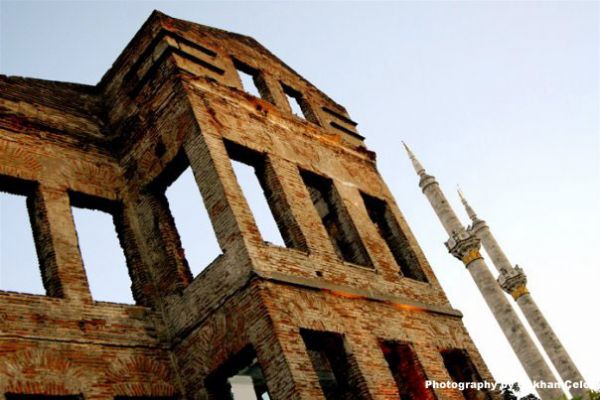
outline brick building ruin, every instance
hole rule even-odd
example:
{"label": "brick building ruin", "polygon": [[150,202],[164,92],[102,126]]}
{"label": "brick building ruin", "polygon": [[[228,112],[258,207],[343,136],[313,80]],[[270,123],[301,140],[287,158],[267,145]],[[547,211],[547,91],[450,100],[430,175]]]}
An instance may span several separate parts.
{"label": "brick building ruin", "polygon": [[[22,196],[28,209],[46,296],[0,291],[0,395],[7,399],[144,399],[153,398],[226,399],[457,399],[494,398],[494,393],[425,388],[424,380],[459,381],[493,380],[461,321],[461,313],[452,308],[386,185],[376,170],[375,155],[364,146],[363,139],[345,110],[251,38],[153,13],[97,86],[0,76],[0,191]],[[135,306],[97,301],[91,295],[71,209],[76,205],[111,214],[127,263]],[[164,192],[190,166],[194,177],[222,253],[194,277],[187,260]],[[276,246],[264,241],[232,167],[232,159],[253,168],[286,246]],[[249,94],[240,77],[249,75],[260,97]]]}

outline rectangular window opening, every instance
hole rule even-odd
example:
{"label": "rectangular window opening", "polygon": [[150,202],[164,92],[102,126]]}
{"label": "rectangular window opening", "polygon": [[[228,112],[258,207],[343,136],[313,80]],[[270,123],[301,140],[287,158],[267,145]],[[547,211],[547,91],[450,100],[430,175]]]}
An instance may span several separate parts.
{"label": "rectangular window opening", "polygon": [[436,397],[430,389],[426,388],[425,384],[427,379],[414,351],[409,344],[393,341],[381,341],[380,346],[398,388],[401,400],[435,400]]}
{"label": "rectangular window opening", "polygon": [[158,196],[164,196],[170,212],[178,238],[184,258],[193,277],[197,276],[209,265],[222,254],[221,249],[216,237],[209,214],[202,197],[194,174],[185,155],[182,150],[163,173],[157,185]]}
{"label": "rectangular window opening", "polygon": [[339,400],[343,399],[352,400],[359,400],[365,398],[361,393],[361,387],[364,387],[361,376],[355,361],[349,357],[345,349],[343,336],[339,334],[330,332],[323,332],[301,329],[300,333],[305,343],[308,354],[314,369],[316,373],[324,395],[327,400]]}
{"label": "rectangular window opening", "polygon": [[318,121],[308,102],[301,92],[283,83],[282,85],[283,90],[293,114],[297,116],[313,123],[318,124]]}
{"label": "rectangular window opening", "polygon": [[246,347],[246,348],[223,364],[207,377],[205,382],[209,397],[222,400],[269,400],[270,398],[263,372],[252,347]]}
{"label": "rectangular window opening", "polygon": [[267,85],[262,72],[234,58],[232,59],[241,81],[244,91],[256,97],[261,98],[270,102],[273,103],[273,99],[270,91]]}
{"label": "rectangular window opening", "polygon": [[403,276],[412,279],[427,283],[427,279],[414,252],[411,248],[407,238],[396,220],[387,203],[384,201],[361,192],[364,204],[370,218],[377,229],[380,235],[384,240],[398,265]]}
{"label": "rectangular window opening", "polygon": [[333,182],[329,179],[307,171],[301,170],[301,176],[309,191],[312,202],[316,209],[329,236],[335,250],[338,255],[342,260],[356,264],[373,268],[371,260],[353,223],[344,206],[341,198],[335,189]]}
{"label": "rectangular window opening", "polygon": [[43,280],[40,262],[38,257],[30,213],[30,203],[35,190],[35,184],[16,180],[12,178],[0,176],[0,290],[43,295],[47,294]]}
{"label": "rectangular window opening", "polygon": [[253,215],[259,231],[264,241],[272,244],[305,250],[302,239],[295,238],[299,233],[294,234],[291,227],[283,220],[284,206],[276,200],[267,175],[267,160],[265,155],[230,141],[225,141],[225,145],[229,155],[235,175]]}
{"label": "rectangular window opening", "polygon": [[244,91],[256,97],[261,97],[261,94],[256,83],[256,78],[259,72],[251,68],[238,62],[233,61],[238,72]]}
{"label": "rectangular window opening", "polygon": [[[467,352],[462,349],[449,349],[441,352],[444,364],[452,380],[458,383],[465,382],[482,382],[482,379],[471,360]],[[462,392],[466,400],[492,399],[489,393],[487,390],[478,390],[468,387],[461,391]]]}
{"label": "rectangular window opening", "polygon": [[132,281],[129,274],[129,267],[118,232],[118,217],[123,210],[119,203],[73,192],[69,192],[71,209],[76,229],[79,247],[91,294],[94,300],[128,304],[135,304],[132,291]]}

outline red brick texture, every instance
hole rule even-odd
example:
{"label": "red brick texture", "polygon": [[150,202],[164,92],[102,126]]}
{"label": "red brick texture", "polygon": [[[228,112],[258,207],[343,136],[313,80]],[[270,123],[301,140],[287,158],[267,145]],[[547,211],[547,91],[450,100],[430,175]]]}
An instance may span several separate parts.
{"label": "red brick texture", "polygon": [[[0,291],[0,397],[5,393],[68,395],[81,394],[84,398],[110,399],[116,396],[178,396],[191,399],[210,399],[205,379],[246,347],[254,349],[272,399],[324,399],[323,393],[300,332],[301,328],[339,334],[359,387],[357,395],[365,399],[398,399],[398,389],[380,346],[381,339],[410,343],[428,379],[449,380],[440,351],[454,348],[466,350],[483,379],[493,379],[461,322],[461,313],[452,308],[389,191],[376,170],[375,155],[366,148],[346,110],[293,71],[252,38],[170,18],[155,11],[96,87],[0,76],[0,175],[30,188],[29,209],[47,297]],[[73,192],[116,204],[115,223],[127,260],[136,305],[113,304],[92,300],[70,209]],[[190,272],[174,221],[164,197],[165,189],[188,164],[193,171],[211,222],[222,253],[195,278]],[[264,242],[234,174],[225,141],[261,154],[264,165],[261,178],[278,223],[284,229],[290,249]],[[305,170],[330,179],[336,194],[333,207],[343,211],[342,231],[351,226],[373,266],[356,265],[340,259],[299,171]],[[404,278],[394,256],[366,210],[361,192],[385,202],[403,235],[407,253],[428,282]],[[243,91],[234,62],[253,68],[266,99],[255,98]],[[291,114],[282,84],[301,94],[309,121]],[[458,390],[435,390],[438,399],[461,399]]]}

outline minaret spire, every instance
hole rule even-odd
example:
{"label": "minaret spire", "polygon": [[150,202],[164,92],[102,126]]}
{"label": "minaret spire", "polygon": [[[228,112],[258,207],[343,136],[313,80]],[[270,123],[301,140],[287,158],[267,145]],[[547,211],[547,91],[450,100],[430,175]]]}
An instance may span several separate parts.
{"label": "minaret spire", "polygon": [[402,143],[409,157],[416,172],[421,177],[424,173],[425,175],[425,170],[421,163],[420,162],[416,157],[412,151],[404,141],[402,141]]}
{"label": "minaret spire", "polygon": [[[481,244],[480,240],[472,231],[465,228],[453,210],[435,178],[425,172],[425,169],[405,143],[403,142],[405,148],[416,172],[420,176],[419,185],[449,236],[446,246],[451,254],[463,262],[475,282],[483,297],[512,348],[532,382],[540,381],[547,382],[555,382],[554,376],[510,303],[490,271],[479,251]],[[540,397],[544,400],[553,400],[561,397],[562,391],[554,387],[537,388]]]}
{"label": "minaret spire", "polygon": [[478,220],[478,218],[474,210],[469,203],[468,203],[460,186],[457,186],[457,191],[461,200],[462,203],[465,208],[468,215],[470,219],[474,222]]}

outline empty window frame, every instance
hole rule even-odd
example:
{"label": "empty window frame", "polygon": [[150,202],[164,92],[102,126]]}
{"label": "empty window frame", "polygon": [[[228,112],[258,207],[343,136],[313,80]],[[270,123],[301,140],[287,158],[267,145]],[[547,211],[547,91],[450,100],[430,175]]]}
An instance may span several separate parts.
{"label": "empty window frame", "polygon": [[330,332],[323,332],[301,329],[300,333],[306,346],[307,352],[318,378],[326,400],[357,400],[371,398],[364,393],[365,384],[357,365],[354,359],[348,356],[345,349],[343,336],[339,334]]}
{"label": "empty window frame", "polygon": [[283,91],[286,96],[289,105],[292,111],[292,113],[313,123],[319,124],[318,120],[308,101],[306,99],[301,92],[283,83],[282,82],[282,87]]}
{"label": "empty window frame", "polygon": [[248,204],[254,216],[255,221],[263,239],[271,243],[307,251],[306,242],[298,226],[289,211],[289,207],[281,189],[274,187],[278,182],[269,164],[265,154],[257,152],[225,139],[224,143],[231,161],[234,172]]}
{"label": "empty window frame", "polygon": [[370,218],[388,247],[400,269],[401,273],[405,277],[427,283],[427,279],[419,264],[418,260],[414,252],[411,248],[408,240],[398,223],[388,205],[385,201],[366,194],[361,192],[364,204]]}
{"label": "empty window frame", "polygon": [[228,400],[269,400],[270,398],[265,379],[255,353],[252,347],[248,346],[223,364],[208,376],[205,381],[206,388],[211,399]]}
{"label": "empty window frame", "polygon": [[8,177],[0,176],[0,290],[15,291],[25,293],[46,295],[46,290],[43,282],[41,266],[38,257],[34,235],[33,222],[31,218],[33,197],[35,193],[35,183],[27,182]]}
{"label": "empty window frame", "polygon": [[329,236],[335,250],[338,255],[342,260],[356,264],[373,268],[371,260],[361,240],[357,230],[344,206],[341,198],[335,188],[332,180],[301,169],[300,174],[310,194],[311,199],[316,209]]}
{"label": "empty window frame", "polygon": [[74,192],[69,192],[71,209],[77,233],[78,243],[93,300],[131,304],[135,304],[132,292],[132,281],[129,274],[129,267],[124,250],[124,245],[121,241],[122,229],[122,207],[120,203],[111,201]]}
{"label": "empty window frame", "polygon": [[431,390],[425,387],[425,383],[427,379],[421,365],[418,360],[416,355],[412,348],[409,344],[395,341],[381,341],[380,346],[398,388],[401,400],[434,400],[435,397]]}
{"label": "empty window frame", "polygon": [[273,98],[264,78],[262,72],[234,58],[233,57],[233,62],[242,83],[243,89],[248,93],[256,97],[258,97],[273,103]]}
{"label": "empty window frame", "polygon": [[[444,364],[452,380],[457,383],[478,382],[482,382],[482,378],[477,371],[468,354],[464,349],[449,349],[441,352]],[[468,387],[461,391],[462,392],[466,400],[470,400],[491,399],[490,393],[486,390],[478,390]]]}
{"label": "empty window frame", "polygon": [[209,265],[222,254],[210,218],[195,177],[184,150],[182,148],[151,185],[149,189],[155,200],[161,204],[160,208],[166,211],[166,217],[168,221],[167,233],[162,232],[165,243],[171,256],[178,258],[177,262],[181,262],[191,278],[198,276]]}

